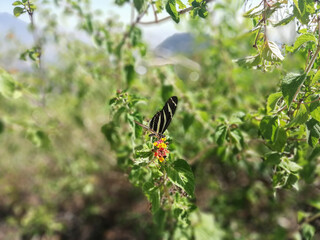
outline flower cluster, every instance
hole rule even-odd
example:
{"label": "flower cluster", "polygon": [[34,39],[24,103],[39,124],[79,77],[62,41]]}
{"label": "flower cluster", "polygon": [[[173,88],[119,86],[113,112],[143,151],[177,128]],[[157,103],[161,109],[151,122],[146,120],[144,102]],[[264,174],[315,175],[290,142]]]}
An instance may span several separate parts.
{"label": "flower cluster", "polygon": [[160,162],[163,162],[165,158],[169,155],[169,151],[167,150],[168,144],[169,143],[165,142],[166,140],[166,138],[161,138],[161,139],[153,143],[156,148],[156,152],[155,150],[154,155]]}

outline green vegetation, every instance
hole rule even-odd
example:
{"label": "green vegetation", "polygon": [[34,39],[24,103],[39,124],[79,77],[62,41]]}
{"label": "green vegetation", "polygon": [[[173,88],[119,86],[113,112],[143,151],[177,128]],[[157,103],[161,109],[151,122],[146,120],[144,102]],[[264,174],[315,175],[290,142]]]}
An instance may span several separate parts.
{"label": "green vegetation", "polygon": [[[130,2],[136,16],[129,26],[125,26],[117,17],[101,16],[90,10],[90,0],[55,0],[54,4],[66,18],[69,14],[78,21],[79,30],[86,32],[93,40],[91,44],[70,38],[59,32],[59,21],[50,12],[51,2],[24,0],[13,2],[13,13],[17,18],[22,14],[28,14],[35,45],[21,52],[21,59],[33,63],[33,70],[28,72],[0,69],[0,173],[0,238],[11,239],[235,239],[318,239],[320,235],[320,146],[319,142],[320,134],[320,28],[319,3],[310,0],[293,1],[288,16],[277,22],[271,21],[272,15],[288,7],[286,1],[263,1],[244,13],[244,19],[239,21],[239,12],[246,8],[239,1],[169,0],[115,0],[117,7],[130,8]],[[160,12],[167,12],[175,23],[184,25],[196,38],[196,44],[202,46],[187,57],[201,66],[200,70],[190,69],[187,64],[156,66],[151,64],[154,57],[142,39],[141,25],[146,14],[155,16],[154,28],[162,20],[157,17]],[[177,110],[163,140],[152,138],[135,121],[146,124],[170,96],[178,96],[179,102]],[[269,39],[268,28],[289,24],[294,18],[297,23],[298,36],[293,45],[278,45]],[[49,42],[59,48],[58,61],[54,64],[43,64],[43,50]],[[167,158],[161,159],[155,155],[162,148],[169,150]],[[43,21],[40,25],[34,17],[35,12]],[[138,68],[146,69],[146,74],[139,73]]]}

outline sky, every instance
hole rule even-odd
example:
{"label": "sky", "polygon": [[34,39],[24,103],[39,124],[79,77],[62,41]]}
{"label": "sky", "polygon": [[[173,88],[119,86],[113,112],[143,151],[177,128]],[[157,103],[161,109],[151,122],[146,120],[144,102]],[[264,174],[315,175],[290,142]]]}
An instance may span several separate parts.
{"label": "sky", "polygon": [[[143,35],[144,39],[148,42],[151,48],[155,47],[168,37],[180,31],[176,29],[177,24],[172,21],[173,20],[169,20],[161,24],[145,25],[140,25],[143,31]],[[100,10],[102,13],[102,17],[107,17],[116,14],[120,18],[123,23],[129,24],[131,20],[131,8],[129,4],[125,4],[120,7],[114,4],[114,0],[91,0],[91,4],[92,10]],[[15,0],[0,0],[0,13],[5,12],[13,14],[13,8],[12,4]],[[64,18],[61,25],[68,31],[74,30],[77,21],[75,17],[71,17],[71,19]],[[29,19],[28,15],[24,14],[20,16],[19,15],[19,19],[29,23]],[[150,21],[154,20],[153,14],[148,15],[144,16],[143,21]],[[59,9],[52,7],[52,12],[59,14]],[[159,19],[168,15],[165,13],[159,15]]]}

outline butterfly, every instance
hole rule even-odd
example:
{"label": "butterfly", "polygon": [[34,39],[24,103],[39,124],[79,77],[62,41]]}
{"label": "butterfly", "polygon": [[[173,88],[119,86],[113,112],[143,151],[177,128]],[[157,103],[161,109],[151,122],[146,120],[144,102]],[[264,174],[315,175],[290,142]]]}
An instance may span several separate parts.
{"label": "butterfly", "polygon": [[170,124],[176,110],[178,102],[178,98],[175,96],[171,96],[167,101],[162,109],[155,114],[149,123],[149,126],[146,126],[136,121],[135,121],[137,124],[151,132],[153,133],[148,136],[156,136],[159,138],[163,138],[164,136],[163,134],[166,130]]}

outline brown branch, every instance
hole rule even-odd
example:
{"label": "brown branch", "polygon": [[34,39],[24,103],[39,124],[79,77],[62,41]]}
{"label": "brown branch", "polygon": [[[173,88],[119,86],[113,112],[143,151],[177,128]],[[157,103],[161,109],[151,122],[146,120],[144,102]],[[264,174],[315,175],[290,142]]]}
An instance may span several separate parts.
{"label": "brown branch", "polygon": [[[320,96],[319,98],[309,102],[301,102],[301,104],[309,104],[315,102],[320,101]],[[298,101],[294,100],[295,103],[298,103]]]}
{"label": "brown branch", "polygon": [[[156,21],[143,22],[139,22],[139,24],[146,25],[152,24],[156,24],[167,20],[171,19],[171,16],[168,16],[159,20],[156,19]],[[184,14],[192,10],[193,8],[194,7],[190,7],[183,9],[179,11],[178,12],[179,16],[180,15]],[[213,0],[207,0],[206,3],[209,3],[215,1]]]}
{"label": "brown branch", "polygon": [[267,0],[263,0],[264,5],[263,14],[264,31],[264,42],[267,42],[268,41],[267,36],[267,29],[266,20],[267,22],[266,15],[266,7],[269,6],[267,2]]}
{"label": "brown branch", "polygon": [[318,218],[320,218],[320,213],[318,213],[310,217],[305,219],[299,226],[299,229],[301,229],[303,225],[303,224],[312,222],[313,221]]}

